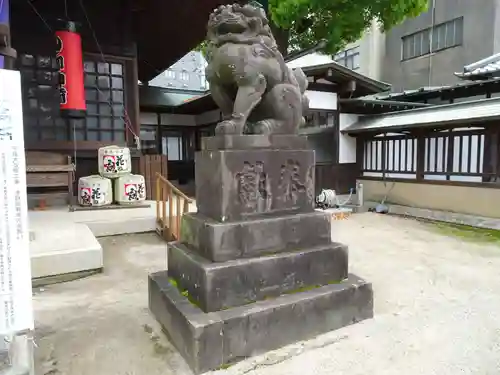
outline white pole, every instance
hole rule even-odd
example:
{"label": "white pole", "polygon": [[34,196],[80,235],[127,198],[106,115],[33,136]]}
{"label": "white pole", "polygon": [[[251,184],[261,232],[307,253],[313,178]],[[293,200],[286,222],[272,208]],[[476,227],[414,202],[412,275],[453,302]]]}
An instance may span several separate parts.
{"label": "white pole", "polygon": [[34,320],[33,315],[28,222],[27,203],[27,193],[25,159],[24,138],[20,72],[0,69],[0,375],[34,375],[33,358],[33,340]]}

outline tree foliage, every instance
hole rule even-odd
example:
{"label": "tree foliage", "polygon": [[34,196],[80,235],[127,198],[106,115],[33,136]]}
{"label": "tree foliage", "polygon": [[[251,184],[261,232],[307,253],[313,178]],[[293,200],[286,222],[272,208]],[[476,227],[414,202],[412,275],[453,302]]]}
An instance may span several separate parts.
{"label": "tree foliage", "polygon": [[[407,18],[415,17],[427,9],[428,0],[269,0],[269,9],[271,26],[279,47],[284,54],[314,46],[321,40],[326,41],[322,52],[332,54],[342,49],[347,44],[358,40],[374,20],[379,23],[381,30],[386,31],[402,22]],[[203,43],[198,50],[204,51]]]}
{"label": "tree foliage", "polygon": [[[302,49],[311,47],[321,40],[327,41],[323,52],[331,54],[341,49],[347,44],[358,40],[362,34],[371,24],[375,19],[379,24],[382,30],[386,31],[410,17],[415,17],[427,9],[428,0],[269,0],[271,20],[279,29],[288,31],[288,45],[280,46],[282,51]],[[286,40],[277,42],[282,45]]]}

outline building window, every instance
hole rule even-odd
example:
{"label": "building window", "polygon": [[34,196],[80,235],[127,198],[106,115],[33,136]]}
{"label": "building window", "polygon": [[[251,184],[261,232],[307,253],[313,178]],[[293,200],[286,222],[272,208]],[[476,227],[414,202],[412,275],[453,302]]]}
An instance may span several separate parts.
{"label": "building window", "polygon": [[206,89],[208,88],[208,84],[205,74],[201,74],[200,77],[200,86],[202,89]]}
{"label": "building window", "polygon": [[157,126],[146,125],[142,125],[141,128],[140,134],[141,150],[143,154],[157,154]]}
{"label": "building window", "polygon": [[57,82],[57,65],[54,57],[26,55],[21,55],[20,64],[23,98],[25,139],[29,142],[45,141],[46,140],[71,141],[74,134],[76,141],[99,141],[112,143],[124,144],[126,139],[125,112],[124,72],[124,64],[99,62],[87,59],[84,60],[84,77],[87,112],[86,118],[72,120],[71,125],[68,119],[60,118]]}
{"label": "building window", "polygon": [[185,72],[181,72],[179,76],[180,80],[187,81],[189,80],[189,73]]}
{"label": "building window", "polygon": [[55,57],[43,56],[35,56],[27,54],[22,54],[19,59],[22,82],[23,107],[24,129],[25,139],[28,143],[43,140],[56,140],[67,141],[71,139],[67,120],[59,117],[59,99],[57,87],[57,66]]}
{"label": "building window", "polygon": [[176,72],[172,70],[169,69],[165,71],[165,75],[167,78],[174,79],[176,78]]}
{"label": "building window", "polygon": [[317,110],[310,110],[305,116],[306,123],[305,123],[304,127],[327,127],[335,125],[335,119],[334,112]]}
{"label": "building window", "polygon": [[360,54],[359,47],[353,47],[355,48],[347,49],[338,53],[334,56],[334,61],[352,70],[357,70],[360,66]]}
{"label": "building window", "polygon": [[162,154],[167,156],[168,161],[183,161],[183,144],[182,140],[183,140],[181,135],[176,136],[174,135],[167,136],[162,136]]}
{"label": "building window", "polygon": [[461,17],[450,21],[436,25],[432,28],[428,28],[413,34],[402,37],[402,60],[405,60],[427,55],[428,53],[439,51],[457,46],[463,44],[463,17]]}
{"label": "building window", "polygon": [[84,60],[85,80],[85,91],[87,107],[87,116],[85,120],[80,121],[80,127],[76,129],[76,140],[111,142],[125,143],[125,132],[126,128],[125,124],[124,89],[124,65],[119,63],[113,63],[89,61]]}

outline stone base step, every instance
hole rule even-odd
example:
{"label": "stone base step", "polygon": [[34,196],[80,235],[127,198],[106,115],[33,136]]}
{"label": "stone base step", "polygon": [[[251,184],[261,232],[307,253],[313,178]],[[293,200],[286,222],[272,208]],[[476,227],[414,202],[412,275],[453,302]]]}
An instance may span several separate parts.
{"label": "stone base step", "polygon": [[294,249],[299,249],[329,244],[331,240],[331,221],[328,213],[322,212],[305,213],[253,220],[237,221],[221,223],[196,213],[190,213],[183,216],[181,236],[181,242],[188,244],[204,257],[215,262],[221,262],[234,259],[247,258]]}
{"label": "stone base step", "polygon": [[216,311],[249,303],[305,288],[340,282],[348,277],[348,251],[347,246],[337,243],[330,243],[325,245],[253,258],[241,259],[218,263],[211,262],[188,249],[185,245],[176,242],[168,244],[169,273],[181,290],[187,290],[190,296],[205,312]]}
{"label": "stone base step", "polygon": [[57,275],[65,275],[67,277],[72,274],[76,274],[86,271],[100,271],[103,267],[103,251],[101,246],[87,225],[69,222],[61,223],[56,227],[52,227],[48,221],[47,226],[39,225],[30,225],[30,243],[31,271],[32,277],[38,285],[44,283],[44,278],[51,278]]}
{"label": "stone base step", "polygon": [[220,368],[227,364],[299,341],[373,317],[373,293],[371,284],[354,275],[339,284],[333,284],[298,293],[285,295],[276,298],[217,312],[206,313],[194,305],[170,283],[167,270],[149,275],[149,305],[150,309],[188,364],[196,374]]}

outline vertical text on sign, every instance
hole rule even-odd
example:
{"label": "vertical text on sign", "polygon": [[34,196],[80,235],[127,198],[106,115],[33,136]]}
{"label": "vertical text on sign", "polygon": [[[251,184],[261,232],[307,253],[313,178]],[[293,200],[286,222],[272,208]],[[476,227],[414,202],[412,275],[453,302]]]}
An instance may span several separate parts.
{"label": "vertical text on sign", "polygon": [[23,121],[21,91],[21,79],[19,71],[0,70],[0,182],[3,186],[0,190],[0,301],[0,335],[33,329],[32,294],[27,215],[26,178],[25,165]]}

